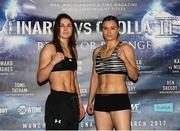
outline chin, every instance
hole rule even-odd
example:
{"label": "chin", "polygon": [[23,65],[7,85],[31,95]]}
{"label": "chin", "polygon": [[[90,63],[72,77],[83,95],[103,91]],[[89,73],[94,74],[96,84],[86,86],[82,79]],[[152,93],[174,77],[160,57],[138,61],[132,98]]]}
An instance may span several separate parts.
{"label": "chin", "polygon": [[111,41],[116,40],[116,38],[106,38],[107,41]]}
{"label": "chin", "polygon": [[64,39],[68,39],[72,36],[60,36]]}

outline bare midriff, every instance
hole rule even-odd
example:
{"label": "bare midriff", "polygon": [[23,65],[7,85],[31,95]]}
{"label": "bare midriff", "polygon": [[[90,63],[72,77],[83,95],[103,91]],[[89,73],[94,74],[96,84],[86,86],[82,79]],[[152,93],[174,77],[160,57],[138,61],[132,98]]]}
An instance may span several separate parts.
{"label": "bare midriff", "polygon": [[127,94],[128,92],[127,87],[125,82],[126,76],[125,74],[100,74],[102,75],[98,75],[98,83],[97,94]]}
{"label": "bare midriff", "polygon": [[57,71],[55,72],[51,72],[49,79],[51,85],[51,89],[55,90],[56,91],[61,91],[73,93],[76,92],[76,88],[75,84],[74,73],[73,71]]}

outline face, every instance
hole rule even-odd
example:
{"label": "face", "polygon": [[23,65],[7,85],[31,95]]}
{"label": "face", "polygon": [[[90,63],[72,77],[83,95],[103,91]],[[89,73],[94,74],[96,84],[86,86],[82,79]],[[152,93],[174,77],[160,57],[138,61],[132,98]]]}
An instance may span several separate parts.
{"label": "face", "polygon": [[103,35],[106,41],[107,40],[109,41],[116,40],[119,32],[119,29],[115,21],[111,20],[109,21],[105,21],[103,24],[103,30],[102,28]]}
{"label": "face", "polygon": [[69,39],[70,38],[72,34],[73,28],[72,24],[70,20],[66,18],[62,18],[60,22],[60,38],[63,39]]}

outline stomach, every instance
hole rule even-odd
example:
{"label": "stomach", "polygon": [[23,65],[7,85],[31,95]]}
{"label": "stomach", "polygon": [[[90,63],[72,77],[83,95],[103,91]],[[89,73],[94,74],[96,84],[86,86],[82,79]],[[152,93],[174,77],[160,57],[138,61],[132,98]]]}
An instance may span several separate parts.
{"label": "stomach", "polygon": [[95,93],[100,94],[127,94],[128,92],[127,86],[126,83],[126,75],[124,74],[100,74],[102,75],[98,75],[98,83],[97,92]]}
{"label": "stomach", "polygon": [[55,90],[56,91],[61,91],[73,93],[77,92],[76,89],[75,81],[74,72],[72,71],[54,71],[56,72],[52,72],[50,75],[49,80],[50,81],[51,89]]}

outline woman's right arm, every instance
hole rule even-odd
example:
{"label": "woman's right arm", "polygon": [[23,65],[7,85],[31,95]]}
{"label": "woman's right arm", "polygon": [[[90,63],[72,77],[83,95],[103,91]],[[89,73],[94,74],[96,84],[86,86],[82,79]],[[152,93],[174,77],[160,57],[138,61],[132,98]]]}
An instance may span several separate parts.
{"label": "woman's right arm", "polygon": [[40,54],[39,61],[39,65],[37,73],[37,79],[38,83],[41,83],[47,80],[48,80],[50,74],[54,66],[54,65],[58,63],[64,59],[64,57],[63,53],[57,52],[58,53],[53,53],[57,51],[56,50],[53,44],[46,44],[42,50]]}
{"label": "woman's right arm", "polygon": [[47,44],[43,47],[43,48],[40,53],[39,60],[39,64],[37,74],[37,79],[38,83],[41,83],[47,80],[48,79],[52,69],[53,69],[54,65],[55,64],[51,61],[52,53],[52,48],[51,46],[53,45]]}
{"label": "woman's right arm", "polygon": [[93,62],[92,73],[90,83],[90,87],[89,94],[88,103],[87,112],[89,115],[93,114],[94,111],[93,106],[93,101],[97,90],[98,84],[98,75],[95,70],[96,61],[95,60],[96,57],[99,49],[98,48],[94,50],[93,55]]}

